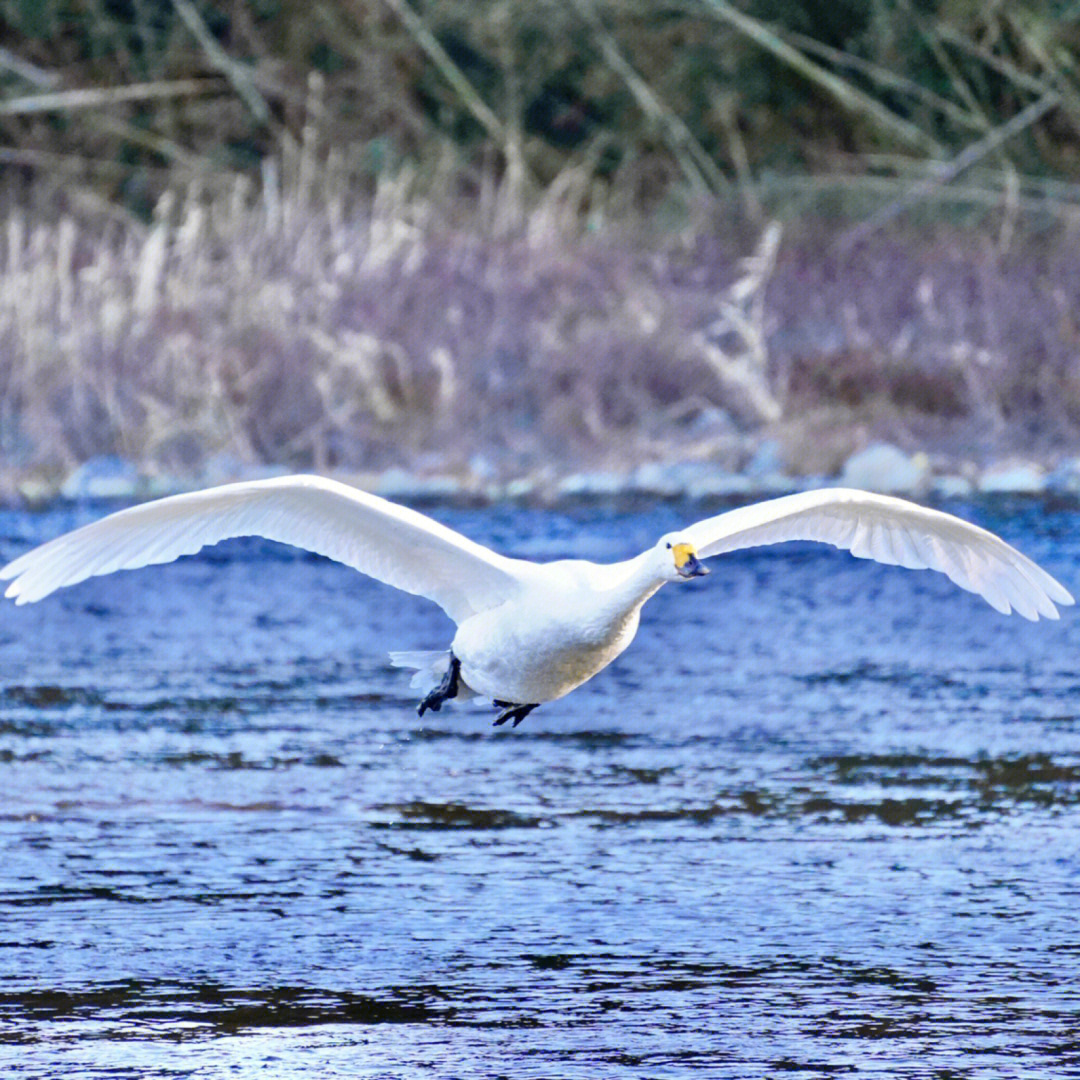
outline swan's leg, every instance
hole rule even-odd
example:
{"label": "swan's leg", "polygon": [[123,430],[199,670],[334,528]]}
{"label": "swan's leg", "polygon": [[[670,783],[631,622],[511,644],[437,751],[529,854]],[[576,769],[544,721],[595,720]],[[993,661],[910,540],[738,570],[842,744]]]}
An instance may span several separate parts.
{"label": "swan's leg", "polygon": [[494,721],[494,726],[499,726],[513,719],[512,726],[516,728],[525,717],[533,710],[538,707],[539,703],[527,704],[516,704],[506,701],[497,700],[493,703],[503,710]]}
{"label": "swan's leg", "polygon": [[451,652],[449,666],[440,684],[426,695],[418,707],[418,715],[423,716],[426,710],[439,711],[443,702],[456,697],[459,691],[460,661]]}

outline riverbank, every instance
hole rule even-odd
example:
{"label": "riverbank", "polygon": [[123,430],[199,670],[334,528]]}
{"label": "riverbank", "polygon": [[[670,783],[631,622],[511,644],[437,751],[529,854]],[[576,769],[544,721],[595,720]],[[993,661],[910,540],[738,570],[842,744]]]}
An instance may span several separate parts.
{"label": "riverbank", "polygon": [[129,479],[86,482],[153,494],[270,470],[359,476],[375,487],[490,498],[623,490],[703,496],[799,488],[860,473],[860,455],[882,442],[897,452],[874,465],[890,475],[859,484],[908,492],[976,490],[1004,483],[1038,491],[1080,454],[1080,263],[1069,229],[1012,239],[1004,251],[985,228],[894,231],[845,249],[842,231],[805,222],[736,229],[713,207],[679,230],[626,221],[587,223],[549,200],[506,228],[479,207],[437,206],[389,189],[369,207],[312,206],[297,196],[275,203],[241,190],[231,202],[164,199],[151,226],[61,216],[57,223],[14,210],[0,224],[0,476],[5,497],[39,502],[80,486],[80,466],[112,460]]}
{"label": "riverbank", "polygon": [[[497,478],[479,461],[471,468],[454,472],[413,471],[395,466],[381,471],[330,471],[328,475],[393,500],[408,503],[451,503],[479,505],[507,502],[551,506],[589,499],[634,499],[721,502],[766,498],[815,487],[844,486],[936,501],[996,495],[1080,497],[1080,458],[1061,459],[1054,465],[1017,457],[1001,458],[980,469],[971,462],[959,462],[918,452],[912,455],[889,443],[875,443],[852,455],[834,475],[792,475],[781,466],[778,443],[766,439],[740,470],[732,472],[706,461],[651,462],[626,470],[557,471],[550,467],[510,478]],[[135,464],[118,457],[94,457],[62,477],[7,474],[0,484],[0,498],[8,505],[45,507],[60,501],[110,501],[130,503],[220,484],[284,475],[292,471],[282,466],[246,465],[234,459],[215,458],[198,474],[181,475],[141,471]]]}

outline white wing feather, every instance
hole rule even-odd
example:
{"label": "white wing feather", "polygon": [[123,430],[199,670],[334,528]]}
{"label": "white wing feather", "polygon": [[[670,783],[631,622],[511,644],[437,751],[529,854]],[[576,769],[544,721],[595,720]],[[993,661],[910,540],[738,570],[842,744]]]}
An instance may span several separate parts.
{"label": "white wing feather", "polygon": [[254,535],[293,545],[327,556],[404,591],[431,598],[456,622],[503,602],[519,589],[518,561],[500,556],[422,514],[338,482],[314,476],[292,476],[233,484],[166,498],[120,511],[51,541],[19,557],[0,570],[0,579],[12,579],[5,595],[20,604],[38,601],[57,589],[97,575],[171,561],[229,538]]}
{"label": "white wing feather", "polygon": [[754,504],[697,522],[681,533],[697,550],[699,557],[705,558],[738,549],[795,540],[820,541],[882,563],[942,572],[962,588],[980,595],[996,609],[1007,614],[1013,610],[1028,619],[1059,618],[1055,604],[1070,605],[1075,601],[1067,590],[1032,561],[992,533],[959,518],[897,498],[848,489],[821,489]]}

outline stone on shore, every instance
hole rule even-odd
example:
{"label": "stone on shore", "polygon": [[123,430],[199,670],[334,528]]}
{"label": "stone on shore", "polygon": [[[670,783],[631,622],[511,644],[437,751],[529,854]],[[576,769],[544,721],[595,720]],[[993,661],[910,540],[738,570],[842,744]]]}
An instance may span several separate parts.
{"label": "stone on shore", "polygon": [[753,490],[762,495],[777,495],[803,489],[805,485],[803,480],[795,478],[788,474],[784,465],[782,447],[776,439],[765,439],[760,443],[750,459],[741,471],[752,481]]}
{"label": "stone on shore", "polygon": [[69,500],[106,500],[135,499],[140,492],[143,485],[141,474],[134,464],[116,455],[102,455],[90,458],[75,469],[64,481],[59,491],[62,497]]}
{"label": "stone on shore", "polygon": [[915,494],[927,487],[929,476],[929,463],[924,453],[909,455],[894,445],[886,443],[877,443],[869,446],[851,456],[844,465],[840,479],[841,486],[863,489],[886,494]]}
{"label": "stone on shore", "polygon": [[1080,458],[1073,457],[1063,460],[1047,475],[1046,479],[1049,490],[1061,494],[1080,494]]}
{"label": "stone on shore", "polygon": [[980,477],[978,485],[979,491],[984,494],[1040,494],[1047,490],[1047,477],[1042,467],[1033,462],[1018,460],[1008,460],[992,464]]}
{"label": "stone on shore", "polygon": [[559,481],[555,492],[560,496],[577,498],[582,497],[608,497],[620,495],[628,490],[629,484],[626,475],[612,472],[599,471],[570,474]]}
{"label": "stone on shore", "polygon": [[38,475],[30,475],[17,480],[16,489],[20,498],[31,505],[47,505],[57,497],[59,489],[57,483],[53,479]]}
{"label": "stone on shore", "polygon": [[932,478],[931,489],[936,496],[946,499],[963,498],[971,496],[974,490],[974,485],[967,477],[957,474],[943,474]]}
{"label": "stone on shore", "polygon": [[750,478],[742,474],[717,470],[711,475],[702,477],[688,486],[686,493],[689,498],[696,500],[724,499],[736,496],[756,493],[759,489],[757,484]]}
{"label": "stone on shore", "polygon": [[690,495],[695,488],[702,485],[708,486],[716,478],[728,475],[726,471],[716,463],[699,461],[685,461],[666,464],[653,462],[642,465],[634,472],[629,486],[635,491],[644,494],[668,497],[680,497]]}
{"label": "stone on shore", "polygon": [[392,467],[381,474],[373,488],[375,494],[393,500],[425,500],[452,499],[462,496],[465,487],[458,478],[444,474],[425,476],[416,475],[398,467]]}

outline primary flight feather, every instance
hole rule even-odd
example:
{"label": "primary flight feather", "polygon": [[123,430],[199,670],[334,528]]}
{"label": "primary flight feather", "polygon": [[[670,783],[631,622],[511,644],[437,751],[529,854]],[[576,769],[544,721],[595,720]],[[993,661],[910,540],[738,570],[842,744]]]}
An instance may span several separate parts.
{"label": "primary flight feather", "polygon": [[824,489],[782,497],[710,517],[667,536],[635,558],[608,565],[572,559],[542,564],[501,556],[422,514],[338,482],[313,476],[293,476],[234,484],[166,498],[120,511],[35,548],[0,569],[0,579],[10,579],[5,595],[20,604],[38,601],[57,589],[97,575],[171,561],[228,538],[256,535],[319,553],[402,590],[430,598],[458,625],[449,653],[393,654],[395,662],[420,669],[418,679],[442,680],[420,703],[420,714],[461,693],[491,698],[502,711],[495,723],[518,722],[537,705],[563,696],[613,661],[633,641],[643,603],[666,583],[708,573],[700,561],[736,549],[795,540],[821,541],[883,563],[937,570],[1007,615],[1012,609],[1027,619],[1058,618],[1057,605],[1073,604],[1071,593],[1036,564],[995,535],[954,516],[899,499],[848,489]]}

